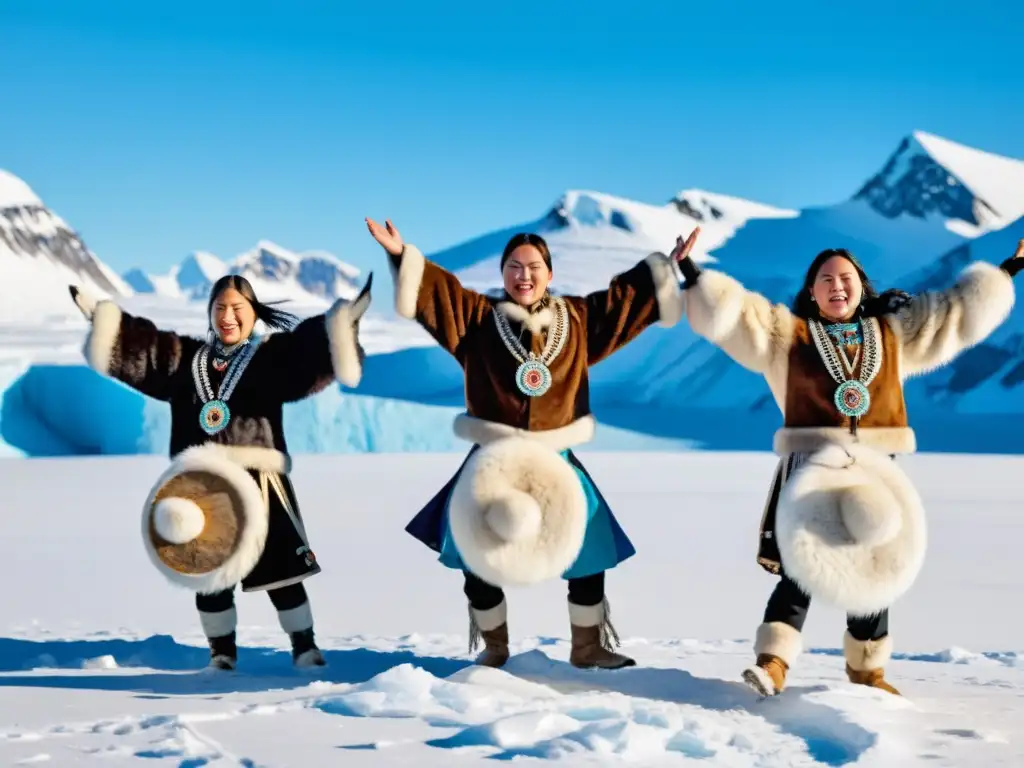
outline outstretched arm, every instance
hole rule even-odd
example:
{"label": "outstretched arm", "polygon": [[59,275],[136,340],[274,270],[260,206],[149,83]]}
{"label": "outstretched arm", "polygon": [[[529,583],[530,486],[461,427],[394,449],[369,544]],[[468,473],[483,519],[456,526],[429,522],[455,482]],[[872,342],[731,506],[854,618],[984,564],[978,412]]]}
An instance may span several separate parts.
{"label": "outstretched arm", "polygon": [[792,343],[794,328],[794,317],[785,305],[771,303],[766,297],[746,289],[734,278],[716,270],[700,270],[690,257],[680,260],[680,269],[685,279],[687,319],[695,332],[713,343],[743,367],[766,376],[774,390],[773,380],[785,370],[785,363]]}
{"label": "outstretched arm", "polygon": [[588,294],[583,300],[586,309],[588,352],[588,364],[594,364],[604,359],[636,337],[640,332],[656,322],[666,328],[676,324],[683,315],[683,295],[680,287],[677,259],[687,255],[695,242],[700,228],[694,230],[687,242],[687,250],[675,259],[660,253],[653,253],[629,270],[614,277],[607,288]]}
{"label": "outstretched arm", "polygon": [[182,364],[188,365],[201,343],[196,339],[181,336],[171,331],[160,330],[148,319],[132,315],[122,310],[112,301],[97,301],[76,286],[70,286],[70,295],[91,325],[84,347],[84,355],[90,367],[103,375],[109,376],[152,398],[167,401],[170,397],[172,381]]}
{"label": "outstretched arm", "polygon": [[481,321],[489,304],[486,298],[477,292],[464,288],[455,276],[438,265],[427,260],[415,246],[404,243],[396,228],[387,220],[383,228],[371,219],[365,219],[372,237],[386,250],[395,286],[395,305],[397,313],[404,318],[416,320],[442,347],[457,358],[461,358],[461,343],[470,329]]}
{"label": "outstretched arm", "polygon": [[336,380],[353,389],[360,382],[365,354],[358,340],[359,322],[371,303],[372,272],[364,288],[354,300],[338,299],[326,313],[305,319],[290,331],[272,334],[267,340],[261,354],[268,357],[266,369],[269,373],[269,380],[277,395],[283,402],[293,402],[318,393],[326,388]]}
{"label": "outstretched arm", "polygon": [[952,288],[945,291],[929,291],[916,295],[889,317],[890,325],[901,338],[901,374],[904,378],[933,370],[948,363],[964,350],[983,341],[1007,318],[1015,303],[1014,277],[1024,266],[1024,240],[1021,240],[1014,255],[997,267],[985,262],[975,262],[966,268]]}

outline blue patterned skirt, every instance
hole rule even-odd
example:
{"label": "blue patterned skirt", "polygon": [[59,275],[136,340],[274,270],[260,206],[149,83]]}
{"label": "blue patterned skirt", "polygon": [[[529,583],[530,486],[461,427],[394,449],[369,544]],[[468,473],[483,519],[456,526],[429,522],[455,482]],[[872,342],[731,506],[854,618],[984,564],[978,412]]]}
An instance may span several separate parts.
{"label": "blue patterned skirt", "polygon": [[[582,548],[575,562],[562,574],[562,578],[568,580],[592,575],[609,570],[635,554],[635,549],[590,476],[570,449],[559,454],[575,469],[586,497],[588,521]],[[478,446],[474,446],[455,475],[414,518],[406,527],[406,531],[438,554],[440,562],[448,568],[467,571],[451,536],[448,520],[448,508],[451,494],[466,463]]]}

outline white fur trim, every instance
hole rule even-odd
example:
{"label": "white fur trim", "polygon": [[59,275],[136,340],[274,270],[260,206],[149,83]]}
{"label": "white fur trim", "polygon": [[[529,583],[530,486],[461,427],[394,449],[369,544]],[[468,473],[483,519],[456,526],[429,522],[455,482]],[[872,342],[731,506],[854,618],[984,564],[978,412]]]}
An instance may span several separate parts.
{"label": "white fur trim", "polygon": [[659,312],[659,325],[666,327],[671,327],[678,323],[685,310],[685,295],[680,286],[682,276],[675,261],[661,253],[651,253],[644,260],[650,270],[654,286],[656,299]]}
{"label": "white fur trim", "polygon": [[511,320],[521,324],[534,335],[541,333],[551,326],[554,319],[554,313],[550,307],[545,307],[536,312],[532,313],[526,308],[513,302],[507,301],[500,301],[495,306],[496,310]]}
{"label": "white fur trim", "polygon": [[854,671],[865,672],[884,668],[891,660],[893,645],[890,635],[871,641],[861,641],[854,639],[848,630],[844,634],[844,656],[847,663]]}
{"label": "white fur trim", "polygon": [[888,320],[901,341],[901,375],[905,377],[928,372],[948,363],[964,350],[981,342],[1006,320],[1015,304],[1015,290],[1013,280],[1004,270],[989,263],[975,262],[965,269],[954,286],[947,291],[925,292],[914,297],[913,301]]}
{"label": "white fur trim", "polygon": [[558,452],[589,442],[594,436],[596,429],[596,421],[592,415],[586,415],[563,427],[547,430],[532,431],[474,417],[467,414],[460,414],[454,419],[453,427],[456,437],[478,445],[485,445],[507,437],[516,437],[538,442]]}
{"label": "white fur trim", "polygon": [[[528,585],[559,576],[572,565],[581,550],[587,523],[586,497],[578,477],[572,467],[551,448],[539,441],[517,437],[508,437],[488,443],[473,453],[460,474],[452,493],[449,506],[449,520],[453,540],[468,569],[486,582],[499,586]],[[539,518],[538,533],[532,537],[507,540],[491,527],[491,509],[504,507],[503,515],[521,514]]]}
{"label": "white fur trim", "polygon": [[852,435],[848,429],[840,427],[810,427],[788,428],[784,427],[776,431],[773,441],[773,449],[776,454],[782,456],[792,453],[812,453],[830,444],[847,445],[859,443],[876,449],[887,454],[910,454],[916,452],[916,435],[910,427],[884,427],[858,428],[857,435]]}
{"label": "white fur trim", "polygon": [[[265,545],[268,527],[268,515],[266,503],[260,489],[245,469],[225,456],[220,446],[200,445],[188,449],[177,455],[170,466],[157,480],[144,503],[141,519],[141,532],[146,552],[154,566],[173,584],[201,593],[214,593],[234,586],[246,576],[257,563]],[[150,512],[158,490],[173,477],[185,471],[207,471],[218,475],[230,483],[239,494],[246,522],[236,550],[218,569],[202,574],[186,574],[167,567],[159,557],[149,533]]]}
{"label": "white fur trim", "polygon": [[695,285],[687,289],[687,299],[686,308],[688,319],[695,332],[715,343],[720,342],[734,331],[740,322],[747,291],[738,281],[726,274],[715,270],[705,269],[700,274]]}
{"label": "white fur trim", "polygon": [[201,508],[191,500],[177,497],[162,498],[153,509],[153,524],[156,531],[166,541],[176,544],[182,544],[192,540],[201,534],[205,526],[205,516]]}
{"label": "white fur trim", "polygon": [[747,290],[735,279],[718,271],[706,269],[701,272],[695,285],[687,289],[685,309],[688,321],[695,332],[713,343],[740,365],[756,373],[762,374],[779,408],[785,409],[789,355],[794,336],[795,318],[787,307],[781,304],[774,304],[759,294]]}
{"label": "white fur trim", "polygon": [[91,326],[84,345],[84,355],[89,366],[94,370],[108,376],[111,372],[111,363],[114,351],[119,340],[121,328],[122,312],[116,304],[110,301],[101,301],[96,306],[91,319]]}
{"label": "white fur trim", "polygon": [[235,632],[237,624],[237,608],[233,606],[226,610],[218,612],[199,611],[201,625],[205,636],[210,639],[222,637]]}
{"label": "white fur trim", "polygon": [[766,654],[776,656],[791,667],[802,652],[802,636],[800,632],[784,622],[769,622],[760,624],[757,629],[754,644],[755,655]]}
{"label": "white fur trim", "polygon": [[361,380],[362,370],[361,352],[358,340],[358,323],[371,303],[371,294],[367,291],[360,294],[355,301],[338,300],[327,313],[325,320],[331,358],[336,379],[346,386],[352,388],[356,387]]}
{"label": "white fur trim", "polygon": [[473,618],[478,628],[483,632],[493,631],[502,625],[507,623],[507,602],[503,599],[498,605],[491,609],[481,611],[471,607]]}
{"label": "white fur trim", "polygon": [[395,289],[395,307],[398,314],[407,319],[414,319],[416,315],[416,304],[426,265],[425,258],[419,249],[412,245],[406,244],[400,257],[400,266],[396,269],[389,254],[388,261]]}
{"label": "white fur trim", "polygon": [[[815,453],[787,480],[780,495],[776,518],[776,536],[785,573],[806,593],[856,616],[870,616],[888,607],[912,586],[923,564],[926,548],[926,522],[922,501],[913,484],[893,459],[863,444],[829,445]],[[857,532],[863,539],[855,539],[849,523],[855,520]]]}
{"label": "white fur trim", "polygon": [[592,606],[583,606],[575,604],[569,601],[568,606],[570,621],[570,625],[583,628],[598,626],[604,621],[604,607],[602,602]]}
{"label": "white fur trim", "polygon": [[212,452],[223,455],[226,459],[244,468],[284,474],[289,474],[293,465],[290,456],[275,449],[258,446],[225,445],[209,442],[201,445]]}
{"label": "white fur trim", "polygon": [[280,625],[285,632],[290,634],[307,630],[313,628],[313,617],[311,607],[308,600],[295,608],[278,611],[278,617]]}

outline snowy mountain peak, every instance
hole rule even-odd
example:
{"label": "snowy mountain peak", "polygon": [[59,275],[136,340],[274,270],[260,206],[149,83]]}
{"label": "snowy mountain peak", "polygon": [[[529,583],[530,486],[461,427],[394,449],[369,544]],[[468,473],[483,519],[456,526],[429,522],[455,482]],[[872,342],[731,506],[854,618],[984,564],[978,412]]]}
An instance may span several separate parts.
{"label": "snowy mountain peak", "polygon": [[226,263],[213,254],[203,251],[195,251],[164,275],[152,275],[133,268],[124,278],[139,292],[193,300],[205,300],[214,282],[225,274],[238,274],[250,281],[261,299],[294,301],[306,305],[315,305],[341,298],[353,298],[358,292],[356,281],[361,271],[325,251],[294,252],[268,240],[260,240],[253,248],[241,254],[230,263]]}
{"label": "snowy mountain peak", "polygon": [[11,208],[29,206],[43,207],[42,201],[22,179],[0,168],[0,210]]}
{"label": "snowy mountain peak", "polygon": [[108,296],[127,296],[133,292],[125,282],[97,258],[65,221],[51,211],[23,180],[0,168],[0,313],[4,316],[30,317],[42,312],[47,314],[76,313],[67,293],[67,284],[77,284],[86,290]]}
{"label": "snowy mountain peak", "polygon": [[973,237],[1004,226],[1024,215],[1024,162],[975,149],[922,131],[916,131],[904,139],[879,172],[854,195],[854,200],[864,200],[877,212],[890,219],[905,215],[920,219],[935,217],[946,218],[950,229],[966,237]]}

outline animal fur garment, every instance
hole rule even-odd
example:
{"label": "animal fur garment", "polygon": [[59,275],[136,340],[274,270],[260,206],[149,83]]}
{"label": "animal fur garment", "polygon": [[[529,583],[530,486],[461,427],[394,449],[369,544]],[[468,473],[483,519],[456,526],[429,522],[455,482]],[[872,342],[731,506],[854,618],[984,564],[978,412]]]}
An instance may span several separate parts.
{"label": "animal fur garment", "polygon": [[[261,556],[266,541],[268,526],[266,502],[259,488],[245,469],[229,459],[215,446],[197,446],[181,453],[158,479],[145,502],[141,530],[146,552],[154,566],[172,583],[197,592],[209,594],[234,586],[250,572]],[[161,555],[162,544],[154,539],[152,515],[160,491],[175,477],[191,472],[212,474],[228,483],[236,496],[239,520],[238,533],[224,542],[227,549],[219,566],[206,572],[187,573],[170,566]]]}
{"label": "animal fur garment", "polygon": [[587,523],[586,495],[573,468],[554,451],[539,441],[523,437],[504,437],[484,445],[469,458],[452,492],[449,515],[452,537],[466,566],[481,579],[497,586],[528,585],[559,576],[571,566],[581,550]]}
{"label": "animal fur garment", "polygon": [[888,607],[913,584],[923,564],[926,548],[926,522],[922,501],[910,480],[892,459],[865,446],[856,444],[847,446],[829,445],[809,457],[785,484],[778,502],[775,530],[786,573],[805,593],[856,616],[870,616]]}
{"label": "animal fur garment", "polygon": [[[589,367],[616,352],[652,324],[673,325],[683,314],[683,298],[672,259],[655,253],[612,280],[607,288],[584,296],[551,297],[530,309],[465,288],[454,275],[424,258],[420,250],[408,244],[401,255],[390,259],[395,285],[395,301],[397,314],[417,321],[446,351],[453,355],[465,371],[467,413],[473,417],[530,431],[545,431],[563,427],[591,414],[589,395]],[[527,350],[540,357],[545,345],[545,335],[554,320],[551,302],[563,301],[569,313],[565,347],[549,365],[553,383],[550,390],[541,398],[526,398],[516,387],[516,373],[520,363],[505,347],[493,314],[500,313],[513,325]]]}

